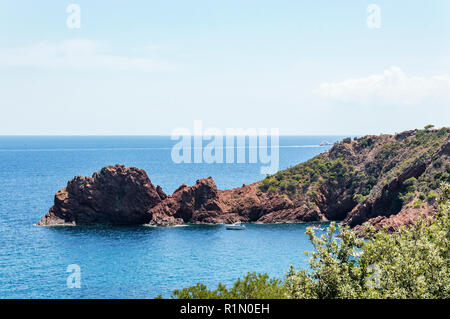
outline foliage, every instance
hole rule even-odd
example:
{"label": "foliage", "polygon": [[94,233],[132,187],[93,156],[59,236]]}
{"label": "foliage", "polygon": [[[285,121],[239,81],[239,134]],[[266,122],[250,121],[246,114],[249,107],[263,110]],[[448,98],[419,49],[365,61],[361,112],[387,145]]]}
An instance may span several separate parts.
{"label": "foliage", "polygon": [[421,207],[423,203],[423,202],[420,198],[418,199],[415,201],[414,200],[413,207],[416,208],[421,208]]}
{"label": "foliage", "polygon": [[358,193],[354,195],[353,198],[356,202],[361,203],[363,203],[366,199],[368,197],[361,194]]}
{"label": "foliage", "polygon": [[432,201],[431,202],[435,201],[436,197],[437,199],[437,194],[435,192],[431,191],[427,196],[428,201]]}
{"label": "foliage", "polygon": [[367,236],[365,240],[359,238],[354,231],[341,226],[339,240],[333,235],[336,229],[333,223],[329,228],[326,235],[318,237],[309,229],[308,234],[315,248],[310,261],[311,270],[301,270],[297,272],[291,267],[287,275],[285,283],[291,297],[296,298],[450,298],[450,274],[449,270],[450,258],[449,254],[450,242],[449,203],[448,198],[450,193],[448,185],[443,185],[443,198],[439,212],[434,220],[424,218],[420,218],[415,225],[409,228],[403,227],[399,232],[390,234],[383,230],[377,232],[372,227],[365,225],[363,233]]}
{"label": "foliage", "polygon": [[210,291],[205,285],[198,283],[194,286],[178,290],[173,291],[172,296],[173,298],[184,299],[263,299],[274,298],[278,299],[287,298],[286,291],[281,280],[271,278],[266,274],[247,273],[242,280],[239,277],[234,283],[232,288],[228,290],[224,285],[219,284],[216,290]]}
{"label": "foliage", "polygon": [[259,186],[259,190],[264,192],[272,190],[291,195],[302,190],[301,187],[306,187],[319,185],[325,182],[332,183],[336,183],[348,176],[352,171],[352,167],[341,157],[332,160],[322,154],[306,162],[290,168],[286,170],[277,172],[276,174],[269,176],[262,180]]}
{"label": "foliage", "polygon": [[364,137],[359,139],[359,145],[363,148],[368,148],[368,147],[372,148],[374,146],[374,142],[372,138],[366,137]]}

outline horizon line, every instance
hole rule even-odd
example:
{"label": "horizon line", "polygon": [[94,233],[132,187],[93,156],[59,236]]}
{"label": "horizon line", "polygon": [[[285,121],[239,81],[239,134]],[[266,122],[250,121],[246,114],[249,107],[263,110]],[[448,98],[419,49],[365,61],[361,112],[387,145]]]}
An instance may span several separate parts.
{"label": "horizon line", "polygon": [[[171,137],[171,134],[97,134],[99,135],[91,134],[30,134],[0,134],[0,137]],[[277,136],[288,136],[292,137],[299,136],[315,136],[319,137],[324,136],[334,136],[338,137],[343,136],[347,137],[352,136],[364,136],[361,134],[280,134]],[[224,137],[231,136],[247,136],[260,136],[258,135],[227,135],[219,135]],[[185,135],[191,137],[204,136],[206,135]],[[381,134],[392,134],[390,133],[378,133]],[[366,135],[375,135],[373,134],[363,134]],[[266,135],[269,137],[272,135],[268,134]],[[179,138],[180,138],[184,135],[180,135]]]}

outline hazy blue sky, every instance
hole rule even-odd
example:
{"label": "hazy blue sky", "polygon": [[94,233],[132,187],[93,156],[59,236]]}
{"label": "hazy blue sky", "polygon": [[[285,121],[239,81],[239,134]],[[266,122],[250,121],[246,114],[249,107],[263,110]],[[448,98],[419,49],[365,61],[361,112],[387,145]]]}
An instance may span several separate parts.
{"label": "hazy blue sky", "polygon": [[[169,134],[177,127],[192,128],[194,119],[202,120],[205,127],[232,128],[280,128],[281,134],[342,134],[391,133],[432,123],[438,126],[450,125],[450,0],[420,1],[335,1],[282,1],[193,1],[43,1],[3,0],[0,5],[0,134]],[[75,2],[81,7],[81,29],[71,29],[66,26],[66,7]],[[367,24],[367,8],[372,2],[381,8],[381,28],[370,29]]]}

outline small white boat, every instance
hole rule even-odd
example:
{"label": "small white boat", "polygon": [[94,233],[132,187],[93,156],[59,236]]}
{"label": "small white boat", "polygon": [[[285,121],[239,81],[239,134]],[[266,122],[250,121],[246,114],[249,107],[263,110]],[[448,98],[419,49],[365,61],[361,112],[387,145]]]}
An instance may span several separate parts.
{"label": "small white boat", "polygon": [[320,146],[324,146],[331,145],[333,144],[327,141],[322,141],[324,142],[320,143]]}
{"label": "small white boat", "polygon": [[226,224],[225,226],[227,230],[242,230],[246,229],[245,225],[244,225],[240,223],[235,223],[233,224]]}

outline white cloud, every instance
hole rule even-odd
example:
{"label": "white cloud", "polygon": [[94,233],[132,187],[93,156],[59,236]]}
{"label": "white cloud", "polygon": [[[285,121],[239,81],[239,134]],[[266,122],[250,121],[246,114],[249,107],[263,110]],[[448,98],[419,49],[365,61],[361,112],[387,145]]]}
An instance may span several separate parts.
{"label": "white cloud", "polygon": [[89,40],[79,39],[75,40],[68,40],[57,43],[52,43],[44,42],[24,47],[3,49],[0,49],[0,68],[36,68],[59,69],[103,69],[126,70],[151,71],[171,68],[165,61],[158,61],[147,56],[141,57],[135,57],[110,54],[107,47],[104,44]]}
{"label": "white cloud", "polygon": [[426,77],[410,76],[406,75],[399,67],[393,66],[380,74],[371,75],[365,78],[350,79],[335,83],[323,83],[313,92],[324,98],[335,100],[342,102],[369,103],[377,102],[386,103],[406,104],[410,105],[420,103],[428,99],[433,99],[439,101],[450,101],[450,75],[439,75]]}

